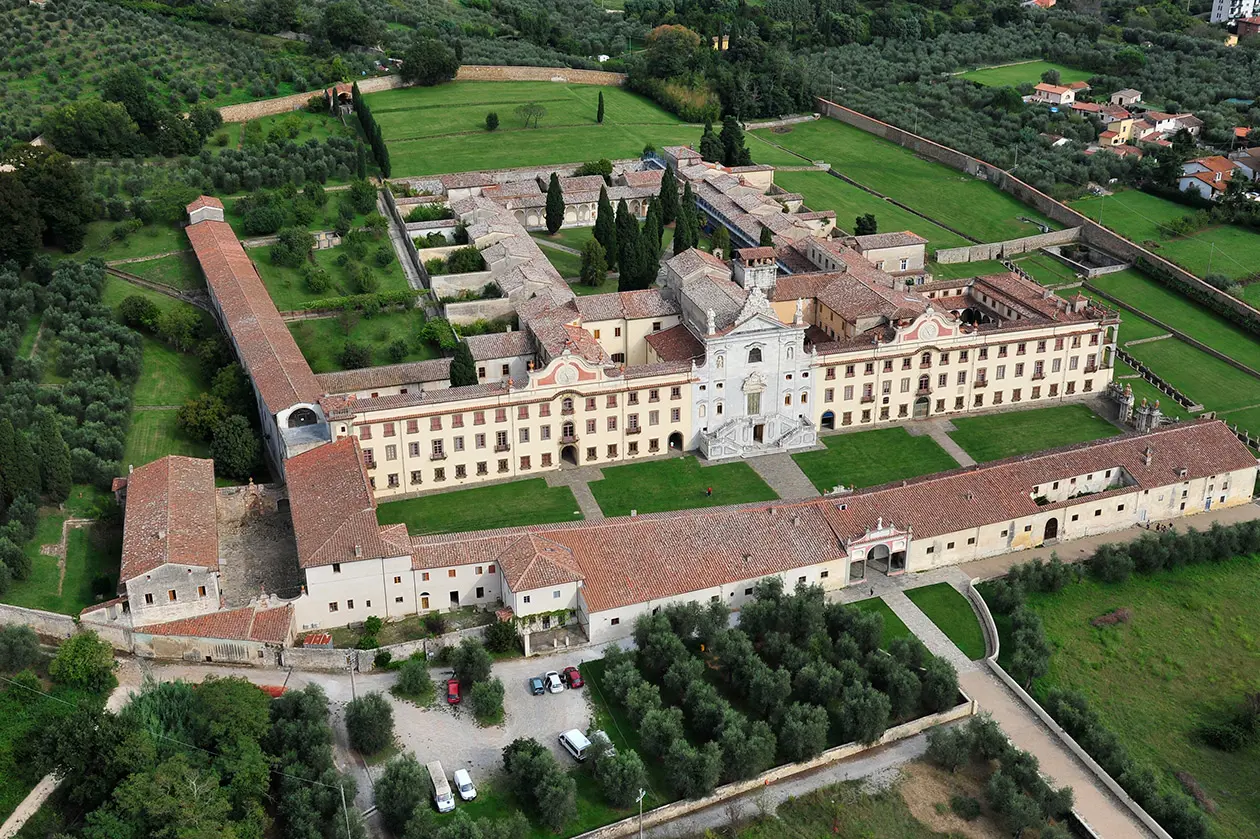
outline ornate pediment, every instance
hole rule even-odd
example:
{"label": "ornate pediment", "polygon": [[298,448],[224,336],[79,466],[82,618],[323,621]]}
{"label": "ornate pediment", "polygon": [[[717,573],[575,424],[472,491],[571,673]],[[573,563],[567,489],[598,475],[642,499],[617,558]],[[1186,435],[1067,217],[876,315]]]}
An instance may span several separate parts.
{"label": "ornate pediment", "polygon": [[759,286],[753,286],[750,290],[742,308],[736,319],[737,323],[741,324],[759,315],[768,315],[774,319],[773,309],[764,293]]}
{"label": "ornate pediment", "polygon": [[893,343],[930,343],[945,339],[952,339],[959,334],[958,324],[952,316],[938,312],[929,307],[925,312],[909,324],[898,329]]}
{"label": "ornate pediment", "polygon": [[760,393],[765,391],[767,387],[766,377],[758,371],[754,371],[744,379],[741,390],[745,393]]}

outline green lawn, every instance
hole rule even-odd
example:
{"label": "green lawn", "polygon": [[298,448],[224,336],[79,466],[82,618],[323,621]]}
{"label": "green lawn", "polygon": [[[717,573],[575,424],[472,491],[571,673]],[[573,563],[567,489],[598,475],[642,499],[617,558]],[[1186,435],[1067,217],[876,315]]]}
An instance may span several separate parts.
{"label": "green lawn", "polygon": [[[77,260],[95,256],[107,261],[152,255],[189,249],[190,245],[184,232],[178,225],[157,222],[146,225],[123,240],[106,242],[107,238],[120,222],[104,221],[93,221],[88,224],[83,248],[71,256]],[[125,264],[121,270],[129,270]]]}
{"label": "green lawn", "polygon": [[840,485],[861,488],[958,467],[958,463],[929,436],[912,436],[902,427],[823,436],[824,450],[803,452],[792,455],[793,460],[821,493]]}
{"label": "green lawn", "polygon": [[208,444],[188,438],[179,427],[176,419],[177,409],[133,411],[125,443],[124,466],[139,466],[168,455],[174,454],[196,457],[208,457]]}
{"label": "green lawn", "polygon": [[590,226],[562,228],[554,235],[543,232],[536,232],[531,234],[536,240],[552,242],[581,251],[587,242],[592,238],[594,228]]}
{"label": "green lawn", "polygon": [[[1219,418],[1232,425],[1237,425],[1243,429],[1250,431],[1254,435],[1260,435],[1260,407],[1250,407],[1245,409],[1226,412],[1219,414]],[[1165,406],[1161,404],[1161,411]]]}
{"label": "green lawn", "polygon": [[564,278],[574,278],[580,276],[582,261],[581,256],[543,246],[539,248],[547,259]]}
{"label": "green lawn", "polygon": [[[635,510],[640,514],[674,510],[702,508],[776,499],[777,495],[747,463],[738,462],[702,467],[696,457],[681,457],[602,468],[603,479],[591,482],[589,486],[602,511],[608,516],[624,516]],[[706,495],[706,489],[712,487],[712,496]]]}
{"label": "green lawn", "polygon": [[[1260,271],[1260,231],[1235,225],[1212,225],[1190,236],[1170,238],[1159,232],[1158,225],[1194,213],[1194,208],[1136,190],[1125,190],[1105,197],[1090,196],[1071,202],[1071,206],[1081,213],[1201,277],[1211,273],[1238,278]],[[1247,286],[1242,296],[1253,304],[1260,301],[1260,287]]]}
{"label": "green lawn", "polygon": [[210,388],[210,384],[203,376],[201,363],[194,355],[177,351],[146,334],[141,334],[143,351],[140,373],[133,392],[133,404],[137,406],[157,406],[178,407]]}
{"label": "green lawn", "polygon": [[1144,313],[1253,368],[1260,370],[1260,339],[1136,270],[1130,269],[1092,279],[1091,285]]}
{"label": "green lawn", "polygon": [[773,135],[764,136],[753,134],[748,134],[746,144],[755,163],[769,165],[777,167],[784,166],[810,166],[810,161],[790,151],[775,145],[775,139]]}
{"label": "green lawn", "polygon": [[977,618],[970,604],[964,596],[948,583],[940,583],[907,590],[906,595],[970,660],[982,659],[986,651],[983,633]]}
{"label": "green lawn", "polygon": [[819,171],[776,172],[775,183],[786,190],[802,194],[809,209],[814,211],[833,210],[837,213],[837,225],[843,229],[853,231],[856,216],[868,213],[874,214],[881,232],[909,230],[929,240],[928,253],[934,253],[937,249],[959,247],[968,244],[966,239],[938,225],[871,194],[828,173]]}
{"label": "green lawn", "polygon": [[1042,74],[1055,69],[1060,75],[1060,83],[1065,85],[1073,82],[1088,81],[1094,74],[1088,71],[1079,70],[1051,62],[1040,60],[1014,65],[976,69],[961,74],[963,78],[986,86],[1017,86],[1023,83],[1035,84],[1040,83]]}
{"label": "green lawn", "polygon": [[[881,597],[874,597],[846,604],[861,611],[879,614],[883,620],[883,633],[880,646],[885,650],[891,642],[900,638],[911,638],[913,634],[903,622]],[[862,584],[858,582],[853,585],[860,589]]]}
{"label": "green lawn", "polygon": [[[1132,341],[1163,335],[1170,334],[1167,330],[1126,310],[1120,310],[1121,325],[1118,335],[1119,344],[1124,345]],[[1115,309],[1115,305],[1102,299],[1101,303]]]}
{"label": "green lawn", "polygon": [[396,363],[388,354],[388,347],[394,340],[401,339],[407,341],[408,351],[402,361],[415,361],[438,357],[440,353],[435,347],[420,340],[417,333],[424,322],[424,315],[419,309],[384,312],[369,318],[359,313],[345,313],[332,317],[289,323],[289,328],[308,362],[316,373],[331,372],[343,369],[338,357],[348,340],[368,345],[373,351],[373,365]]}
{"label": "green lawn", "polygon": [[1260,381],[1222,361],[1176,338],[1172,338],[1125,348],[1134,358],[1146,364],[1166,381],[1209,410],[1226,410],[1260,404]]}
{"label": "green lawn", "polygon": [[1006,274],[1009,270],[997,260],[985,260],[965,263],[955,263],[945,264],[933,262],[927,266],[934,279],[964,279],[998,273]]}
{"label": "green lawn", "polygon": [[[1172,773],[1189,771],[1220,808],[1210,819],[1214,835],[1222,839],[1250,839],[1260,834],[1260,786],[1256,782],[1256,768],[1260,763],[1260,743],[1231,754],[1206,747],[1194,730],[1220,707],[1240,703],[1244,692],[1260,689],[1260,649],[1255,630],[1255,605],[1260,599],[1260,560],[1247,556],[1216,565],[1188,566],[1150,576],[1134,576],[1124,584],[1103,584],[1087,580],[1050,595],[1030,595],[1028,604],[1041,618],[1054,650],[1048,675],[1034,683],[1034,694],[1043,695],[1050,686],[1081,691],[1135,759],[1149,767],[1167,789],[1180,789]],[[1122,607],[1133,614],[1129,623],[1096,629],[1088,621]]]}
{"label": "green lawn", "polygon": [[[276,307],[282,311],[301,310],[312,301],[357,293],[349,284],[346,268],[338,264],[338,258],[343,252],[340,247],[312,251],[311,260],[327,271],[335,287],[324,292],[316,293],[309,290],[302,278],[299,269],[276,265],[271,261],[268,248],[252,248],[248,252]],[[388,239],[383,238],[371,248],[364,264],[369,266],[380,282],[379,292],[408,291],[409,284]],[[386,249],[391,257],[390,263],[382,268],[371,259],[378,247]]]}
{"label": "green lawn", "polygon": [[29,358],[34,348],[41,322],[40,316],[36,315],[29,319],[24,329],[18,348],[18,358]]}
{"label": "green lawn", "polygon": [[838,171],[860,183],[982,241],[998,241],[1037,233],[1037,228],[1017,218],[1034,218],[1056,226],[1022,203],[991,185],[953,169],[918,157],[907,149],[832,119],[821,119],[814,122],[795,125],[785,133],[761,132],[767,139],[814,159],[823,159]]}
{"label": "green lawn", "polygon": [[1078,279],[1070,268],[1047,254],[1036,252],[1016,258],[1015,263],[1032,277],[1036,282],[1046,285],[1056,285],[1077,282]]}
{"label": "green lawn", "polygon": [[980,463],[1047,449],[1114,436],[1123,432],[1080,403],[1002,413],[951,420],[956,428],[949,436]]}
{"label": "green lawn", "polygon": [[65,575],[62,581],[57,557],[41,555],[40,545],[59,543],[66,513],[45,510],[41,516],[36,533],[23,549],[33,564],[26,580],[15,580],[2,602],[22,607],[74,615],[98,600],[93,595],[93,582],[99,577],[109,577],[112,581],[101,589],[112,593],[116,585],[121,554],[121,529],[100,524],[85,528],[72,528],[68,535]]}
{"label": "green lawn", "polygon": [[[100,303],[116,311],[123,300],[129,296],[138,295],[152,302],[163,312],[190,306],[187,302],[169,296],[131,283],[114,275],[106,275]],[[199,310],[203,312],[202,317],[207,319],[211,317],[209,313]]]}
{"label": "green lawn", "polygon": [[380,524],[406,523],[411,534],[434,533],[451,533],[484,529],[582,520],[577,503],[569,487],[548,487],[542,477],[493,485],[433,494],[399,501],[381,503],[377,509]]}
{"label": "green lawn", "polygon": [[140,262],[130,263],[119,266],[119,270],[180,290],[197,289],[205,289],[204,278],[194,255],[189,251]]}
{"label": "green lawn", "polygon": [[[685,124],[647,99],[620,88],[541,82],[453,82],[433,87],[397,89],[365,96],[388,143],[395,176],[403,176],[573,162],[602,158],[614,159],[638,157],[649,142],[657,147],[699,142],[700,128]],[[514,109],[528,102],[540,104],[547,110],[536,128],[525,128]],[[499,114],[500,126],[496,132],[485,132],[484,119],[491,110]],[[605,98],[605,122],[595,123],[596,101],[601,91]]]}
{"label": "green lawn", "polygon": [[[1116,380],[1131,387],[1135,397],[1135,405],[1140,405],[1143,398],[1150,402],[1160,401],[1160,411],[1168,416],[1185,419],[1191,416],[1180,404],[1142,378],[1128,378],[1120,379],[1121,376],[1136,375],[1135,369],[1117,359],[1115,363],[1114,373]],[[1260,430],[1259,424],[1256,429]]]}

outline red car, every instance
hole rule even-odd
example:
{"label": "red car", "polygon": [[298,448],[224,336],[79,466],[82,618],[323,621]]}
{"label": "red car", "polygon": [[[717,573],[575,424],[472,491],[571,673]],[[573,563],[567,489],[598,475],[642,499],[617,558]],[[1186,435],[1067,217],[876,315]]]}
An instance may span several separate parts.
{"label": "red car", "polygon": [[562,680],[571,688],[579,688],[583,687],[584,683],[580,673],[576,667],[571,666],[564,669],[561,676]]}
{"label": "red car", "polygon": [[460,703],[461,699],[459,681],[453,678],[447,680],[447,690],[446,697],[448,704],[454,705]]}

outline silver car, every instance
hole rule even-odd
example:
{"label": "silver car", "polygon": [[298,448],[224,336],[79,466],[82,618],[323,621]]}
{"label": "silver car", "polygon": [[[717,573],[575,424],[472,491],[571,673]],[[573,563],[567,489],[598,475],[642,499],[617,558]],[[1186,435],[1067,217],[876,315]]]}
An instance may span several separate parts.
{"label": "silver car", "polygon": [[558,672],[554,671],[548,671],[544,676],[544,681],[549,692],[554,693],[558,693],[563,692],[564,686],[562,681]]}

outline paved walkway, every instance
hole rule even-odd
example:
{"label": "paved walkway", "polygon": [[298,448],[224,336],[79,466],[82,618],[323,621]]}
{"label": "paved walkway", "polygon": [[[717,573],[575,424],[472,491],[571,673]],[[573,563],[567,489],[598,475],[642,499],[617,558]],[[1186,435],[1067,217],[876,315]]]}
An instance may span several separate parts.
{"label": "paved walkway", "polygon": [[918,637],[932,654],[947,660],[953,665],[959,674],[977,669],[977,664],[966,656],[906,595],[903,591],[899,590],[884,594],[881,598],[913,633]]}
{"label": "paved walkway", "polygon": [[393,214],[389,212],[384,196],[377,194],[377,209],[389,222],[388,229],[390,238],[397,258],[403,270],[409,285],[415,291],[422,292],[426,290],[423,281],[412,263],[404,241],[408,234],[404,230],[399,230],[395,222]]}
{"label": "paved walkway", "polygon": [[571,247],[544,238],[543,235],[536,235],[532,237],[540,246],[562,252],[577,256],[581,256],[581,251]]}
{"label": "paved walkway", "polygon": [[783,500],[792,500],[817,497],[819,493],[790,455],[785,453],[775,453],[749,458],[745,461]]}
{"label": "paved walkway", "polygon": [[907,431],[914,436],[925,434],[929,436],[962,466],[971,466],[976,464],[975,460],[949,436],[949,432],[957,430],[950,420],[940,419],[921,421],[914,425],[907,426]]}
{"label": "paved walkway", "polygon": [[599,520],[605,517],[589,487],[589,481],[602,480],[602,472],[599,467],[588,466],[558,470],[547,473],[545,480],[549,487],[568,486],[572,492],[585,519],[590,520]]}

